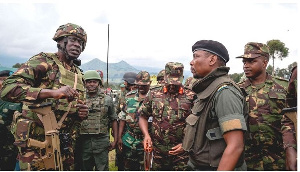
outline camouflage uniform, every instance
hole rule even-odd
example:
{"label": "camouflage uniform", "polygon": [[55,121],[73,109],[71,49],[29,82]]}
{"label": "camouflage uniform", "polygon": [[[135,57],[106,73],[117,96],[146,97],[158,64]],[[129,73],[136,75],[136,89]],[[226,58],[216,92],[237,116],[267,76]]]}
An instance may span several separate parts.
{"label": "camouflage uniform", "polygon": [[0,150],[1,154],[0,159],[0,170],[3,171],[13,171],[15,167],[16,163],[16,160],[18,152],[17,148],[14,144],[13,146],[14,138],[14,137],[10,131],[10,126],[14,112],[17,111],[21,112],[22,104],[18,103],[13,103],[4,101],[0,99],[0,133],[1,137],[0,142]]}
{"label": "camouflage uniform", "polygon": [[[13,123],[14,123],[12,131],[15,137],[15,145],[17,145],[19,149],[19,153],[18,157],[21,170],[38,170],[45,169],[44,163],[41,160],[40,149],[35,147],[28,147],[27,142],[29,138],[35,139],[41,141],[45,141],[45,134],[43,125],[36,113],[32,112],[28,107],[29,104],[41,103],[41,101],[37,99],[40,91],[45,88],[48,89],[57,89],[67,85],[73,87],[74,85],[75,72],[77,75],[77,86],[76,88],[79,94],[78,99],[84,101],[84,88],[81,70],[76,64],[69,66],[58,60],[58,55],[55,53],[41,53],[32,57],[13,74],[4,81],[1,93],[1,99],[14,102],[28,102],[23,104],[22,113]],[[75,141],[78,135],[81,124],[81,120],[78,116],[78,113],[76,107],[72,106],[60,129],[59,129],[61,141],[60,142],[64,170],[74,170],[74,151]],[[65,99],[59,99],[57,100],[50,98],[45,100],[47,102],[52,102],[52,109],[54,113],[58,122],[68,109],[69,102]],[[86,42],[86,34],[83,29],[79,26],[71,24],[67,24],[60,27],[57,31],[53,39],[56,40],[58,33],[63,33],[68,32],[73,35],[78,36],[84,39],[84,46]],[[21,131],[18,124],[26,124],[27,127]],[[74,100],[72,103],[74,105],[78,102]],[[27,135],[22,135],[24,131]]]}
{"label": "camouflage uniform", "polygon": [[88,118],[82,122],[82,126],[80,131],[81,135],[80,137],[81,141],[82,149],[81,147],[82,153],[83,165],[82,170],[86,171],[92,171],[95,165],[97,171],[108,171],[108,149],[110,144],[109,137],[109,125],[113,120],[117,120],[117,116],[115,110],[112,100],[111,96],[105,95],[100,89],[95,96],[91,97],[87,94],[86,101],[87,106],[88,104],[89,110],[89,114]]}
{"label": "camouflage uniform", "polygon": [[[122,117],[122,114],[120,114],[121,110],[122,110],[125,103],[125,95],[129,92],[126,89],[120,93],[119,98],[118,104],[116,108],[116,112],[118,117],[118,124]],[[116,149],[116,166],[118,166],[118,171],[124,171],[124,163],[123,156],[124,158],[123,152],[120,152],[119,149]]]}
{"label": "camouflage uniform", "polygon": [[[126,94],[125,101],[125,108],[124,108],[126,113],[122,116],[121,120],[127,121],[126,122],[124,132],[124,134],[122,138],[123,146],[123,150],[125,157],[124,162],[126,171],[139,171],[144,169],[143,165],[143,161],[144,149],[142,143],[143,135],[139,127],[138,121],[139,117],[136,112],[144,100],[144,98],[140,97],[139,94],[138,90],[133,90]],[[138,73],[136,83],[138,85],[150,85],[150,75],[147,71],[142,71]]]}
{"label": "camouflage uniform", "polygon": [[[248,170],[285,170],[285,157],[281,130],[282,110],[285,106],[285,102],[287,85],[287,81],[270,76],[268,73],[265,82],[257,85],[252,85],[248,78],[239,84],[245,95],[249,111],[249,128],[250,136],[246,139],[245,154]],[[269,51],[266,45],[258,43],[248,43],[245,47],[245,51],[244,55],[238,57],[247,58],[255,58],[261,56],[268,56]]]}
{"label": "camouflage uniform", "polygon": [[[282,128],[281,128],[283,136],[283,143],[284,149],[291,147],[295,148],[296,151],[297,149],[297,110],[292,110],[294,111],[288,111],[284,113],[282,121]],[[292,73],[289,80],[288,90],[286,98],[286,107],[289,108],[297,108],[297,66],[296,66],[292,69]]]}
{"label": "camouflage uniform", "polygon": [[166,64],[166,71],[165,78],[166,84],[173,84],[181,86],[180,91],[174,94],[170,94],[166,89],[166,87],[160,87],[149,91],[143,103],[139,109],[137,113],[146,118],[153,116],[152,128],[150,134],[153,144],[154,151],[153,166],[153,170],[169,170],[174,171],[187,169],[188,154],[186,152],[176,155],[171,155],[167,152],[173,147],[181,143],[184,136],[185,120],[187,116],[191,113],[191,109],[193,105],[193,96],[187,96],[183,90],[183,86],[181,85],[183,78],[183,65],[180,63],[176,63],[170,62]]}

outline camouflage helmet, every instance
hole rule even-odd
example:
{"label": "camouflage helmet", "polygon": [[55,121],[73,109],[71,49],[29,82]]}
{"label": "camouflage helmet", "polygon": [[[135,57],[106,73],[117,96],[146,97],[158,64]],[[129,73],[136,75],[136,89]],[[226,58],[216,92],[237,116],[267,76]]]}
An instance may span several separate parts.
{"label": "camouflage helmet", "polygon": [[51,38],[55,41],[57,41],[59,38],[72,35],[77,37],[83,40],[84,41],[82,49],[83,52],[86,45],[87,39],[87,35],[83,28],[80,26],[75,24],[69,23],[67,23],[67,24],[59,26],[59,28],[57,29],[55,34],[53,38]]}
{"label": "camouflage helmet", "polygon": [[183,80],[183,71],[184,67],[182,63],[176,62],[168,62],[165,66],[165,77],[164,79],[166,84],[168,84],[181,85]]}
{"label": "camouflage helmet", "polygon": [[136,85],[150,85],[151,81],[150,78],[150,74],[146,71],[141,71],[137,74],[135,82]]}
{"label": "camouflage helmet", "polygon": [[137,74],[134,72],[126,72],[123,76],[123,80],[128,82],[130,84],[134,84]]}
{"label": "camouflage helmet", "polygon": [[91,79],[96,80],[100,80],[100,82],[102,82],[101,78],[99,74],[96,70],[89,70],[85,72],[83,78],[85,81],[88,80],[93,80]]}
{"label": "camouflage helmet", "polygon": [[256,58],[262,56],[269,58],[269,48],[266,44],[253,42],[250,42],[246,44],[244,48],[244,54],[240,56],[236,57],[237,58]]}
{"label": "camouflage helmet", "polygon": [[164,69],[160,71],[157,76],[157,81],[162,80],[164,79],[165,71]]}

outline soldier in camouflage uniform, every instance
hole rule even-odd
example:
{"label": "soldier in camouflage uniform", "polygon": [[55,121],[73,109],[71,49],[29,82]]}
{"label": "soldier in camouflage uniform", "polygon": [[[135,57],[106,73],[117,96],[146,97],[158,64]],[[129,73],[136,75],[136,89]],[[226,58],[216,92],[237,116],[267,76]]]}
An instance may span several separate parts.
{"label": "soldier in camouflage uniform", "polygon": [[[136,78],[136,76],[137,74],[133,72],[126,72],[123,76],[125,90],[123,91],[121,91],[118,104],[116,110],[116,112],[118,116],[118,122],[119,124],[120,120],[124,114],[124,107],[123,109],[125,102],[125,95],[129,92],[136,89],[136,87],[134,83]],[[120,171],[124,171],[124,164],[123,159],[124,155],[118,150],[120,149],[116,149],[116,165],[118,166],[118,170]]]}
{"label": "soldier in camouflage uniform", "polygon": [[163,86],[164,84],[164,80],[165,70],[164,69],[160,71],[157,76],[157,81],[158,85],[159,85]]}
{"label": "soldier in camouflage uniform", "polygon": [[[11,124],[12,122],[12,118],[15,111],[21,112],[22,107],[22,103],[13,103],[5,101],[4,101],[0,99],[0,137],[1,135],[0,144],[0,150],[1,154],[0,159],[0,171],[13,171],[15,167],[16,163],[16,160],[18,152],[17,148],[14,144],[13,146],[14,138],[14,137],[10,131]],[[3,80],[7,78],[10,74],[14,73],[10,71],[1,71],[0,74],[0,89],[2,88],[2,84]]]}
{"label": "soldier in camouflage uniform", "polygon": [[[191,109],[193,105],[193,96],[186,95],[182,85],[183,75],[183,64],[176,62],[170,62],[165,65],[165,74],[164,79],[166,84],[162,87],[150,90],[138,111],[138,115],[140,115],[139,124],[144,136],[144,149],[146,149],[148,145],[154,147],[153,170],[160,170],[158,171],[169,170],[174,171],[187,169],[188,154],[185,152],[181,152],[178,154],[174,153],[176,150],[181,148],[182,140],[184,136],[185,120],[187,116],[191,113]],[[152,127],[150,135],[148,131],[148,123],[147,119],[152,116],[153,118]]]}
{"label": "soldier in camouflage uniform", "polygon": [[287,96],[286,97],[286,109],[284,109],[285,112],[283,116],[282,123],[283,143],[285,149],[286,157],[286,170],[297,171],[297,66],[295,66],[292,70],[291,75],[289,80]]}
{"label": "soldier in camouflage uniform", "polygon": [[244,54],[236,58],[243,58],[243,68],[247,79],[240,83],[239,84],[245,95],[249,110],[249,131],[250,135],[246,141],[245,154],[248,170],[285,170],[285,160],[284,149],[281,131],[282,110],[285,106],[285,102],[287,86],[287,81],[282,79],[277,78],[270,75],[265,71],[269,60],[269,48],[265,44],[253,42],[250,42],[245,45]]}
{"label": "soldier in camouflage uniform", "polygon": [[[108,151],[115,148],[117,139],[117,116],[115,112],[115,108],[111,97],[107,95],[105,95],[102,89],[99,88],[102,83],[101,78],[95,70],[85,71],[84,76],[85,84],[87,91],[86,103],[89,108],[89,114],[87,119],[83,121],[80,132],[81,136],[80,136],[82,143],[79,145],[82,145],[82,170],[87,171],[92,171],[95,166],[95,170],[100,171],[108,171]],[[109,137],[109,124],[111,124],[114,135],[115,140],[110,144]]]}
{"label": "soldier in camouflage uniform", "polygon": [[36,147],[27,147],[28,139],[31,138],[41,141],[45,141],[45,134],[43,125],[37,114],[31,111],[27,106],[31,104],[35,105],[44,102],[51,102],[56,119],[61,124],[59,129],[61,150],[64,170],[74,170],[74,147],[75,141],[79,133],[81,122],[88,114],[88,106],[83,104],[84,98],[84,88],[81,70],[74,62],[78,62],[78,58],[85,47],[87,39],[87,35],[81,26],[69,23],[59,27],[54,35],[53,40],[57,42],[58,52],[54,53],[40,53],[32,57],[24,64],[12,75],[5,80],[1,92],[1,99],[13,102],[24,102],[21,115],[15,117],[13,132],[15,139],[14,144],[18,146],[19,150],[18,158],[21,170],[46,170],[45,164],[41,158],[43,151],[40,152],[41,149]]}
{"label": "soldier in camouflage uniform", "polygon": [[144,169],[143,164],[143,159],[144,151],[143,147],[142,142],[143,135],[138,125],[139,117],[136,113],[137,110],[140,106],[145,98],[147,93],[149,90],[151,82],[149,73],[145,71],[142,71],[137,74],[137,78],[135,82],[137,86],[138,90],[133,90],[126,94],[125,101],[125,113],[122,117],[120,122],[119,133],[120,136],[118,141],[119,149],[124,152],[125,158],[124,156],[125,171],[140,171]]}

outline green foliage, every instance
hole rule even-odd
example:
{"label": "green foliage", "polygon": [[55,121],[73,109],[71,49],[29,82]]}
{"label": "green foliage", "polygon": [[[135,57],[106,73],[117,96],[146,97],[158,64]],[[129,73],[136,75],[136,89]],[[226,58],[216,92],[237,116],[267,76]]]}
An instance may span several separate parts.
{"label": "green foliage", "polygon": [[286,57],[288,56],[289,52],[289,48],[285,47],[285,44],[279,40],[271,40],[267,42],[267,44],[269,48],[270,54],[271,59],[272,57],[273,63],[273,70],[272,74],[274,74],[274,68],[275,70],[274,63],[275,58],[279,58],[281,60]]}
{"label": "green foliage", "polygon": [[270,65],[268,65],[267,70],[266,68],[267,73],[272,74],[273,72],[273,67]]}
{"label": "green foliage", "polygon": [[22,64],[23,66],[24,63],[19,64],[21,63],[16,63],[16,64],[11,67],[14,68],[20,68]]}
{"label": "green foliage", "polygon": [[237,83],[240,82],[241,79],[243,75],[243,73],[235,73],[233,74],[229,74],[230,77],[233,81]]}

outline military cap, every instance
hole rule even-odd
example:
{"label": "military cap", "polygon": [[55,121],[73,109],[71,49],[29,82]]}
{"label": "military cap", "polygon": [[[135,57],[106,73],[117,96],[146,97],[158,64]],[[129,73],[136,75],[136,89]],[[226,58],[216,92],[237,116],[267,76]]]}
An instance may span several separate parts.
{"label": "military cap", "polygon": [[150,74],[146,71],[141,71],[137,74],[135,82],[136,85],[149,85],[151,83],[150,78]]}
{"label": "military cap", "polygon": [[211,40],[199,40],[201,41],[197,41],[192,47],[192,51],[193,53],[198,50],[201,50],[209,52],[218,56],[219,57],[227,63],[229,60],[229,55],[227,50],[225,46],[219,42]]}
{"label": "military cap", "polygon": [[256,58],[262,56],[269,58],[269,49],[267,45],[262,43],[250,42],[246,44],[244,48],[244,54],[240,56],[236,57],[237,58]]}
{"label": "military cap", "polygon": [[125,87],[125,84],[121,84],[120,86],[121,88]]}
{"label": "military cap", "polygon": [[168,62],[165,66],[165,79],[164,77],[165,83],[169,84],[180,85],[181,85],[183,80],[183,71],[184,67],[182,63],[176,62]]}
{"label": "military cap", "polygon": [[165,71],[164,69],[160,71],[157,76],[157,81],[162,79],[163,80],[164,79]]}

